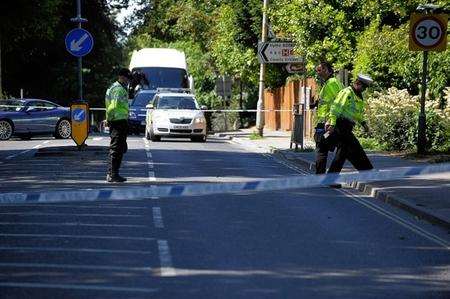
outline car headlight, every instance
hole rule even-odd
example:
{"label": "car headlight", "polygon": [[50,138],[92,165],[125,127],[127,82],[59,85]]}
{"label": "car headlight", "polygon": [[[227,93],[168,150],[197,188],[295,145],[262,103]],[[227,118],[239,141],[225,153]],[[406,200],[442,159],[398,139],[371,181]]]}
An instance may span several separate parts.
{"label": "car headlight", "polygon": [[201,117],[200,118],[196,118],[194,119],[194,123],[199,124],[205,123],[206,122],[205,118]]}
{"label": "car headlight", "polygon": [[133,119],[137,118],[136,113],[131,111],[130,113],[129,111],[129,118]]}

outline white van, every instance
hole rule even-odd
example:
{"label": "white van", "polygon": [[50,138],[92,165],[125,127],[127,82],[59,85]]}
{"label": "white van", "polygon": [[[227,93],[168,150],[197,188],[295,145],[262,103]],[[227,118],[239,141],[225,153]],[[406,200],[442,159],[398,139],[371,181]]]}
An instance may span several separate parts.
{"label": "white van", "polygon": [[133,52],[129,68],[132,72],[139,72],[144,75],[146,80],[145,84],[138,86],[140,90],[135,95],[130,103],[129,122],[130,131],[138,133],[144,131],[145,125],[146,106],[152,99],[158,88],[190,88],[193,93],[193,78],[188,76],[186,59],[184,53],[175,49],[163,48],[146,48]]}

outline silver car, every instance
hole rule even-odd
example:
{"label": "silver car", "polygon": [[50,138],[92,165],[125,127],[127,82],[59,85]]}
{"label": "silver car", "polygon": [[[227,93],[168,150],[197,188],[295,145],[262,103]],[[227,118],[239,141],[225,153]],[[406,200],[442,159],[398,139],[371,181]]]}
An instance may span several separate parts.
{"label": "silver car", "polygon": [[7,100],[0,100],[0,140],[7,140],[15,135],[25,139],[35,135],[52,135],[56,138],[71,138],[70,109],[59,105],[49,101],[36,99],[9,99]]}

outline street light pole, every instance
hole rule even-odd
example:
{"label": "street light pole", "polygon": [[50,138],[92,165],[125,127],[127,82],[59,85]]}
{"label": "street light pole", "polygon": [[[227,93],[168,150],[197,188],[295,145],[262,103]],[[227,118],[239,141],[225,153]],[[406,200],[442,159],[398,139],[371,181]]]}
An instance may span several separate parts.
{"label": "street light pole", "polygon": [[[264,101],[265,75],[266,67],[264,63],[261,63],[260,66],[259,90],[259,95],[257,105],[256,125],[258,132],[257,132],[259,136],[263,136],[264,120],[264,115],[262,110],[264,109]],[[264,0],[263,5],[262,33],[261,39],[262,43],[267,41],[267,18],[266,11],[268,6],[269,0]]]}

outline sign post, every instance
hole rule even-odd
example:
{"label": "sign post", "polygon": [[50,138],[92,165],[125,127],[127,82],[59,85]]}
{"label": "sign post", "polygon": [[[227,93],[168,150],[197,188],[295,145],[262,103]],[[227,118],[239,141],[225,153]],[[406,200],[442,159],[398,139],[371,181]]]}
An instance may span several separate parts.
{"label": "sign post", "polygon": [[[81,0],[77,0],[77,15],[75,18],[71,18],[71,22],[78,23],[78,28],[73,29],[66,35],[65,44],[67,51],[74,56],[78,58],[78,75],[79,97],[77,103],[71,105],[72,133],[72,138],[78,146],[80,150],[88,136],[89,130],[89,107],[83,98],[83,88],[82,65],[82,57],[88,54],[92,50],[94,42],[91,34],[87,31],[81,28],[82,23],[86,23],[87,19],[81,17]],[[84,115],[82,120],[82,116]]]}
{"label": "sign post", "polygon": [[410,21],[410,28],[409,49],[412,51],[423,51],[423,62],[422,85],[420,104],[420,110],[418,122],[418,131],[417,150],[418,154],[425,154],[426,150],[426,125],[425,102],[425,98],[427,85],[428,63],[428,51],[445,51],[447,44],[447,27],[448,17],[446,14],[416,13],[412,13]]}

